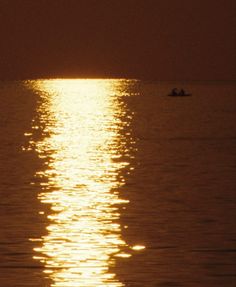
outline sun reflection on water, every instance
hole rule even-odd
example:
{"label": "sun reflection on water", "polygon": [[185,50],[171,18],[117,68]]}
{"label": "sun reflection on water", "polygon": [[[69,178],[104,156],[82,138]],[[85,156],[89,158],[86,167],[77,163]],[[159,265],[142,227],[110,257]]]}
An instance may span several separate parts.
{"label": "sun reflection on water", "polygon": [[[124,286],[115,276],[110,269],[115,263],[115,257],[130,257],[129,247],[121,236],[121,227],[119,223],[120,206],[127,204],[127,200],[122,199],[118,188],[124,184],[124,180],[119,172],[130,164],[127,159],[132,153],[127,148],[126,140],[132,142],[131,136],[122,136],[122,130],[129,130],[130,115],[128,116],[121,100],[122,92],[122,87],[128,81],[120,80],[41,80],[26,83],[40,93],[40,104],[38,109],[39,123],[33,125],[32,132],[42,127],[44,136],[42,140],[31,140],[31,144],[42,159],[47,163],[47,168],[37,173],[36,178],[48,179],[41,182],[41,192],[39,196],[40,201],[50,206],[48,217],[47,235],[41,238],[41,245],[34,249],[36,254],[34,258],[41,261],[45,267],[44,274],[52,280],[51,286],[56,287],[61,286],[65,287],[72,286],[91,287],[104,286],[117,287]],[[141,250],[143,246],[138,246],[132,250]]]}

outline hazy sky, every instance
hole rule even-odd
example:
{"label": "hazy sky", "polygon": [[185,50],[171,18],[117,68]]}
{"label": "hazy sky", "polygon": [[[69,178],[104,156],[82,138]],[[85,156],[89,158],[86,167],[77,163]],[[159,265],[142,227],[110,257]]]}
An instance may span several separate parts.
{"label": "hazy sky", "polygon": [[65,77],[139,77],[164,80],[231,80],[236,78],[236,0],[230,0],[83,0],[0,0],[0,78]]}

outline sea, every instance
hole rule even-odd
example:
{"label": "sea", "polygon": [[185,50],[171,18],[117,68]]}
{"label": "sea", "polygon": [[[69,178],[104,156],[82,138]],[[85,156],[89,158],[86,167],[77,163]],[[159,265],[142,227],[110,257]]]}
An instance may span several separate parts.
{"label": "sea", "polygon": [[[236,82],[174,82],[146,81],[131,79],[38,79],[40,80],[0,81],[0,286],[5,287],[205,287],[236,287]],[[180,97],[167,96],[173,88],[183,89],[192,96]]]}

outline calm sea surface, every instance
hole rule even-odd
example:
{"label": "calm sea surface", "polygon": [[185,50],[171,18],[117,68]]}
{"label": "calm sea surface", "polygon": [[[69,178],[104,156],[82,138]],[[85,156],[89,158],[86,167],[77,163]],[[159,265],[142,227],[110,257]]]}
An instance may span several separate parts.
{"label": "calm sea surface", "polygon": [[[34,81],[0,82],[0,285],[4,287],[148,287],[188,286],[193,287],[236,287],[236,227],[235,220],[236,200],[236,83],[195,83],[147,82],[132,80],[38,80]],[[167,97],[167,93],[176,86],[192,93],[190,97]]]}

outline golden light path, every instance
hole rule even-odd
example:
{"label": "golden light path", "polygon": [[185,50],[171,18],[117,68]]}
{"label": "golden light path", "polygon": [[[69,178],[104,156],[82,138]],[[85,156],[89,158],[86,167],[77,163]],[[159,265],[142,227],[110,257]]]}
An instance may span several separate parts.
{"label": "golden light path", "polygon": [[[145,246],[138,246],[129,247],[121,237],[121,227],[119,223],[120,207],[128,202],[119,196],[119,187],[125,183],[119,172],[130,164],[122,159],[125,155],[131,156],[126,144],[127,140],[132,142],[128,127],[131,117],[126,112],[124,105],[120,99],[125,88],[129,83],[125,80],[57,80],[28,81],[27,83],[40,95],[40,104],[38,110],[39,122],[35,121],[31,130],[43,129],[44,137],[40,140],[31,140],[31,146],[34,147],[40,157],[47,161],[47,168],[38,172],[36,178],[48,179],[41,182],[41,192],[39,196],[40,202],[50,205],[50,211],[48,215],[48,234],[39,239],[41,245],[34,249],[36,254],[34,258],[41,261],[45,267],[44,274],[50,278],[52,287],[70,287],[74,286],[89,287],[107,286],[112,287],[124,286],[109,269],[115,264],[115,256],[126,257],[132,256],[128,250],[140,250]],[[26,133],[27,137],[31,133]]]}

